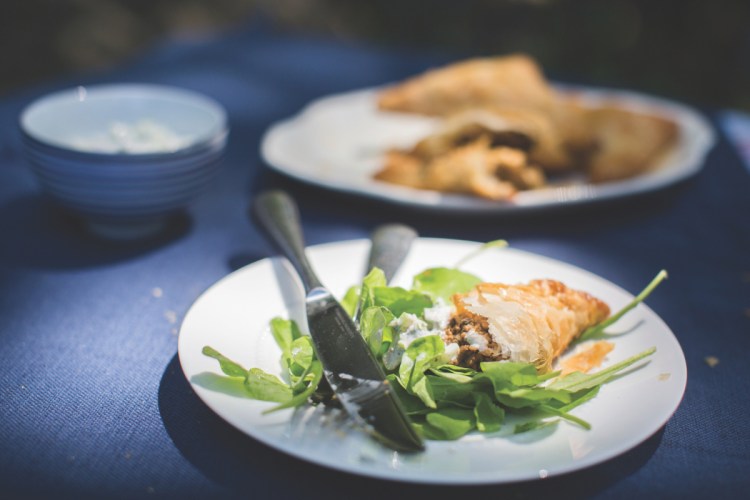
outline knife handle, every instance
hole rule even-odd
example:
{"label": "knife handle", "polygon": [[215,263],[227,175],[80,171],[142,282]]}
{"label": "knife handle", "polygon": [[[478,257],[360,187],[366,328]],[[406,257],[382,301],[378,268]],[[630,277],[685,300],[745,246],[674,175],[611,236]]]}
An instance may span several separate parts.
{"label": "knife handle", "polygon": [[307,258],[304,250],[305,244],[301,227],[298,207],[292,198],[282,190],[272,190],[263,192],[256,196],[251,209],[251,217],[282,254],[287,258],[298,273],[302,281],[306,293],[314,288],[322,286],[320,281],[313,270]]}

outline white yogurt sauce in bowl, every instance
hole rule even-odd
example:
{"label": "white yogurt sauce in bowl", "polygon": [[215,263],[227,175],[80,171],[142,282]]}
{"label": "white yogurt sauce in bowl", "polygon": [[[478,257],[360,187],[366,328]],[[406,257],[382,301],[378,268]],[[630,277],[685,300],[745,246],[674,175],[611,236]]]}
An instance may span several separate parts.
{"label": "white yogurt sauce in bowl", "polygon": [[77,150],[92,152],[114,154],[148,154],[173,152],[189,146],[193,142],[193,138],[189,135],[181,135],[159,122],[149,119],[143,119],[133,123],[118,121],[112,122],[106,130],[101,131],[90,134],[73,137],[71,143]]}
{"label": "white yogurt sauce in bowl", "polygon": [[36,100],[23,111],[20,117],[20,126],[23,133],[33,141],[42,145],[81,154],[146,155],[180,153],[188,149],[208,144],[225,134],[228,129],[226,112],[220,104],[209,97],[181,88],[148,84],[113,84],[69,89],[53,93]]}

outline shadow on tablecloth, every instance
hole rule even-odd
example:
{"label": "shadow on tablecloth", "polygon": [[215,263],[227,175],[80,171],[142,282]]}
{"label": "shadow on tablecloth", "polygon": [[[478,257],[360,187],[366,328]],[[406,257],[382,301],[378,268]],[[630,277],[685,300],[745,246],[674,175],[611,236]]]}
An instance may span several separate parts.
{"label": "shadow on tablecloth", "polygon": [[141,240],[123,241],[105,240],[89,233],[81,219],[60,208],[41,194],[17,197],[0,207],[0,232],[3,236],[4,244],[0,245],[0,259],[10,268],[27,268],[64,269],[94,267],[133,258],[175,242],[190,232],[193,223],[187,214],[179,214],[173,217],[165,229],[157,235]]}

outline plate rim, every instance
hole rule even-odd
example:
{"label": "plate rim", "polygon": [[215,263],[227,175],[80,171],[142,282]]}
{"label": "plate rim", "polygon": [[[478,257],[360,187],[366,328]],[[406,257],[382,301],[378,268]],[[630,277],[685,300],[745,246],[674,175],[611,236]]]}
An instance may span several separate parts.
{"label": "plate rim", "polygon": [[[183,329],[196,305],[203,297],[215,291],[227,280],[265,265],[273,265],[273,261],[281,258],[277,256],[270,256],[249,264],[227,274],[205,289],[193,303],[183,318],[178,335],[178,358],[183,375],[196,396],[219,418],[246,436],[282,453],[322,467],[352,475],[405,483],[429,485],[475,485],[508,484],[537,480],[545,478],[531,471],[524,475],[496,478],[485,476],[465,480],[454,477],[412,477],[396,474],[391,474],[375,469],[368,471],[353,466],[344,461],[340,462],[316,459],[300,450],[281,446],[261,432],[251,434],[235,423],[210,401],[203,397],[202,392],[210,390],[196,386],[190,379],[191,375],[184,363],[184,342]],[[549,477],[558,477],[575,472],[581,471],[616,458],[630,451],[643,443],[665,426],[676,412],[684,399],[687,383],[687,362],[679,340],[663,319],[644,302],[640,306],[664,331],[666,338],[677,348],[673,353],[679,363],[670,373],[680,375],[681,384],[673,394],[673,401],[668,412],[620,445],[613,451],[598,452],[582,459],[569,461],[566,466],[560,466],[549,472]],[[631,297],[635,296],[611,281],[576,265],[547,256],[516,248],[508,248],[503,250],[538,259],[573,272],[582,274],[587,278],[601,281],[621,294]],[[368,244],[368,239],[356,238],[336,241],[309,246],[308,250],[324,253],[328,249],[335,249],[343,246]],[[456,239],[420,237],[415,243],[422,241],[428,244],[453,243],[479,245],[476,241]]]}

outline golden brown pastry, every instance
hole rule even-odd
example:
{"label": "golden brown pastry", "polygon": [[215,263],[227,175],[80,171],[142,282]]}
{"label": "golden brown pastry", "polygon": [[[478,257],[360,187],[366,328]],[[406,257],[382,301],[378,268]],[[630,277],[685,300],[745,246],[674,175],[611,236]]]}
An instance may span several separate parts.
{"label": "golden brown pastry", "polygon": [[432,156],[423,154],[394,151],[389,152],[383,169],[375,175],[376,179],[420,189],[469,194],[496,201],[509,200],[520,189],[529,189],[542,186],[545,180],[541,170],[527,163],[527,157],[523,151],[506,147],[491,147],[488,137],[481,136],[476,140],[468,144],[450,149],[446,152]]}
{"label": "golden brown pastry", "polygon": [[553,362],[582,332],[606,319],[610,313],[608,305],[585,292],[574,290],[556,280],[534,280],[524,285],[509,285],[493,283],[482,283],[466,294],[457,294],[453,299],[456,310],[444,337],[447,343],[455,342],[459,344],[458,364],[476,369],[480,362],[503,360],[535,364],[540,372],[550,371]]}
{"label": "golden brown pastry", "polygon": [[446,116],[465,109],[472,108],[517,106],[544,109],[555,106],[555,94],[544,79],[538,65],[529,57],[522,54],[502,57],[472,59],[431,70],[382,91],[378,100],[379,108],[386,110],[407,112],[438,116]]}
{"label": "golden brown pastry", "polygon": [[637,175],[658,164],[659,159],[671,149],[676,141],[678,133],[677,126],[671,121],[659,117],[641,113],[636,113],[610,104],[606,106],[591,109],[587,111],[586,118],[590,128],[594,131],[597,143],[596,149],[588,161],[587,172],[593,183],[623,179]]}
{"label": "golden brown pastry", "polygon": [[425,160],[415,155],[408,152],[397,150],[389,150],[385,156],[383,167],[374,175],[374,178],[381,181],[417,189],[427,189],[424,185]]}
{"label": "golden brown pastry", "polygon": [[458,120],[466,121],[465,113],[483,110],[493,114],[507,123],[508,128],[532,136],[535,144],[530,153],[533,162],[550,171],[563,171],[575,168],[578,153],[592,148],[593,143],[580,109],[561,100],[555,90],[548,84],[536,62],[528,56],[521,54],[501,57],[472,59],[432,70],[384,90],[379,94],[378,105],[380,109],[447,117],[459,116]]}
{"label": "golden brown pastry", "polygon": [[548,177],[575,171],[583,173],[593,182],[607,182],[632,177],[655,167],[674,146],[678,132],[677,124],[666,119],[626,109],[613,102],[592,106],[578,100],[573,93],[558,92],[545,79],[540,68],[533,59],[522,54],[502,57],[476,58],[432,70],[380,91],[377,104],[381,110],[424,114],[441,117],[443,122],[436,132],[424,138],[409,150],[388,152],[382,169],[375,175],[377,179],[416,188],[470,194],[494,200],[509,200],[517,191],[544,186]]}
{"label": "golden brown pastry", "polygon": [[589,146],[576,149],[570,145],[563,131],[570,129],[557,125],[549,115],[531,108],[472,108],[447,116],[435,132],[419,141],[412,152],[423,157],[433,157],[465,144],[481,136],[489,136],[492,146],[504,146],[524,150],[528,154],[530,162],[550,173],[563,172],[580,167],[581,154],[591,151],[594,144],[593,133]]}
{"label": "golden brown pastry", "polygon": [[536,139],[532,135],[533,130],[527,130],[518,126],[511,120],[489,110],[483,109],[469,109],[446,118],[439,126],[435,132],[422,139],[414,146],[412,153],[421,158],[428,160],[475,141],[483,137],[487,137],[491,147],[505,146],[529,152],[535,144]]}

